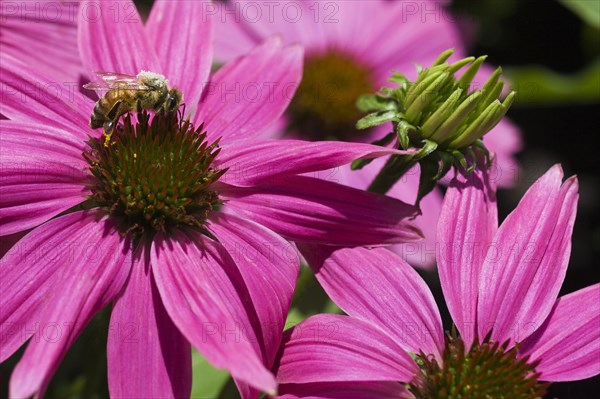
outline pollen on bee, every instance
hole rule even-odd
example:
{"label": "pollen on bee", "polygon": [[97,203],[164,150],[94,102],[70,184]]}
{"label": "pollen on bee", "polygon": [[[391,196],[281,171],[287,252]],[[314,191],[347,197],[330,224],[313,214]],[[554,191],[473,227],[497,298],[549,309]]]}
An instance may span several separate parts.
{"label": "pollen on bee", "polygon": [[104,147],[108,148],[109,146],[112,134],[112,132],[110,133],[104,133]]}

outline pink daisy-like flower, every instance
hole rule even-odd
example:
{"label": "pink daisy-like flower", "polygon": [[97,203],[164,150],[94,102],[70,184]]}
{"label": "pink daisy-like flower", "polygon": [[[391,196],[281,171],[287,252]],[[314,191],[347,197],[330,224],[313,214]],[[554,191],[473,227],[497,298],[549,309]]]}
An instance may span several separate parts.
{"label": "pink daisy-like flower", "polygon": [[84,71],[78,52],[77,33],[78,1],[30,0],[14,1],[0,0],[0,44],[3,54],[9,54],[17,58],[36,70],[42,70],[59,81],[70,84],[72,89],[76,89],[79,77]]}
{"label": "pink daisy-like flower", "polygon": [[33,228],[1,259],[0,302],[0,361],[5,360],[28,340],[29,344],[10,378],[10,397],[41,396],[64,354],[96,312],[114,301],[108,345],[108,385],[112,397],[189,397],[191,382],[190,342],[215,366],[229,370],[242,390],[275,392],[276,383],[269,370],[276,354],[300,263],[286,239],[340,245],[367,245],[419,239],[419,231],[404,219],[415,210],[401,202],[306,175],[338,166],[357,158],[387,155],[395,152],[366,144],[315,143],[292,140],[257,141],[256,136],[280,117],[299,81],[302,67],[302,49],[296,46],[283,47],[279,39],[268,40],[246,56],[235,59],[209,78],[212,61],[212,17],[204,12],[211,3],[157,1],[145,26],[130,1],[84,2],[78,25],[81,56],[86,69],[135,74],[143,70],[164,74],[184,94],[191,124],[166,115],[127,117],[109,143],[88,125],[94,102],[9,55],[2,55],[0,82],[3,89],[0,112],[10,119],[0,121],[0,149],[2,154],[0,210],[0,235],[7,235]]}
{"label": "pink daisy-like flower", "polygon": [[494,188],[486,173],[478,172],[468,176],[460,175],[452,181],[445,197],[438,229],[438,260],[441,283],[448,308],[461,337],[444,337],[439,311],[426,284],[406,262],[386,249],[343,249],[327,254],[305,246],[303,252],[320,266],[316,276],[334,301],[350,316],[318,315],[298,325],[285,338],[276,374],[283,398],[422,398],[444,397],[451,391],[458,397],[495,397],[532,398],[542,396],[548,382],[585,379],[600,373],[600,283],[556,299],[567,269],[578,195],[578,185],[575,176],[563,181],[561,166],[554,166],[530,188],[514,211],[498,228]]}
{"label": "pink daisy-like flower", "polygon": [[[218,9],[214,11],[216,25],[215,52],[217,61],[226,61],[244,52],[272,34],[281,34],[286,43],[300,43],[306,48],[303,80],[291,105],[277,127],[266,133],[276,137],[290,136],[311,140],[371,141],[389,132],[389,128],[375,129],[366,134],[355,129],[354,125],[362,115],[354,105],[359,95],[376,92],[380,87],[389,85],[387,81],[393,70],[400,71],[413,81],[416,75],[415,63],[425,66],[430,65],[442,51],[454,47],[458,58],[462,58],[464,53],[455,20],[441,1],[431,0],[417,2],[378,0],[331,1],[293,0],[280,3],[235,1],[218,4]],[[426,237],[422,242],[395,246],[394,250],[412,264],[425,267],[433,265],[435,260],[435,230],[443,197],[438,189],[421,201],[423,214],[415,221]],[[514,183],[518,166],[512,155],[520,149],[521,143],[517,129],[506,119],[484,138],[489,149],[497,154],[498,167],[494,177],[502,186]],[[382,160],[357,171],[351,171],[348,165],[325,174],[328,179],[334,178],[341,183],[362,189],[367,188],[383,165]],[[419,168],[414,168],[389,191],[389,195],[409,203],[415,203],[419,181]],[[472,84],[481,87],[491,74],[492,69],[484,66]]]}

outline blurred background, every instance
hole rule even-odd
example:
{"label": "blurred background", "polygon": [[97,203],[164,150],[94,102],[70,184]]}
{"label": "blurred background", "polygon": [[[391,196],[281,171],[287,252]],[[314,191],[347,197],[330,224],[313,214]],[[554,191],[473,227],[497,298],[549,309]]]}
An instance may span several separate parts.
{"label": "blurred background", "polygon": [[[498,202],[502,219],[514,208],[527,188],[553,164],[562,163],[566,176],[577,174],[580,184],[580,200],[574,234],[571,259],[562,295],[600,281],[600,110],[600,0],[454,0],[450,5],[473,55],[487,54],[489,63],[502,66],[518,93],[518,98],[508,115],[521,128],[525,148],[517,155],[523,169],[514,189],[499,191]],[[53,399],[72,398],[92,399],[108,397],[106,377],[106,336],[110,311],[104,310],[93,321],[69,352],[48,389],[46,397]],[[194,357],[194,381],[192,399],[237,398],[235,388],[227,373],[213,369],[195,352]],[[308,270],[300,276],[299,286],[289,320],[290,326],[315,313],[338,311],[329,301]],[[583,381],[553,384],[547,398],[583,399],[596,398],[600,388],[600,376]],[[21,351],[0,366],[0,398],[7,398],[7,386],[10,373]],[[444,304],[436,271],[421,271],[433,291],[440,306]],[[142,15],[152,7],[152,0],[137,0]],[[446,310],[445,315],[445,326],[451,323]]]}
{"label": "blurred background", "polygon": [[[524,143],[523,151],[517,155],[522,167],[520,179],[514,189],[500,191],[498,195],[499,215],[502,219],[514,208],[527,188],[553,164],[561,162],[566,176],[577,174],[580,185],[580,197],[573,237],[573,244],[569,267],[561,296],[600,281],[600,165],[596,150],[600,145],[600,0],[594,0],[523,0],[454,0],[450,9],[467,21],[462,28],[465,36],[474,38],[470,44],[472,55],[488,54],[490,63],[502,66],[518,92],[518,99],[507,115],[520,127]],[[600,376],[585,381],[552,384],[547,398],[578,399],[596,398],[600,390]],[[427,280],[433,285],[438,280],[435,276]],[[438,289],[438,304],[443,303]]]}

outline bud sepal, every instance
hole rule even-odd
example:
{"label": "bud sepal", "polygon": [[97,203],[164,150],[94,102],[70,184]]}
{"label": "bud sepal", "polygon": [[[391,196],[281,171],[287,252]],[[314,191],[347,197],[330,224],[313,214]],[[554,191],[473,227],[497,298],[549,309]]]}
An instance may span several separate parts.
{"label": "bud sepal", "polygon": [[[474,90],[468,89],[486,57],[467,57],[451,64],[445,63],[453,53],[451,49],[442,53],[430,68],[418,67],[419,73],[414,83],[400,73],[396,73],[388,80],[396,84],[396,88],[385,87],[375,94],[361,96],[356,103],[358,107],[369,114],[357,122],[357,129],[365,129],[391,122],[398,146],[402,150],[417,149],[414,154],[395,156],[390,159],[368,189],[380,193],[386,193],[404,173],[417,164],[421,166],[421,178],[417,204],[454,165],[473,171],[480,153],[489,164],[489,153],[481,139],[502,120],[515,98],[515,91],[510,92],[502,102],[499,98],[504,87],[501,77],[501,68],[497,68],[482,88]],[[352,164],[353,169],[360,169],[369,162],[358,161]],[[466,66],[468,67],[459,79],[453,75]],[[384,141],[388,146],[392,141],[388,135]]]}

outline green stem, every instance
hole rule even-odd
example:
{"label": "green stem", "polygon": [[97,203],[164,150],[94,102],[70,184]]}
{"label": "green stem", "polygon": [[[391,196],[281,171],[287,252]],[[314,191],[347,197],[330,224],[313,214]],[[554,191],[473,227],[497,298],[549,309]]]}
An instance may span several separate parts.
{"label": "green stem", "polygon": [[368,191],[381,194],[386,194],[403,175],[414,166],[418,163],[412,156],[392,156],[387,162],[369,186]]}

